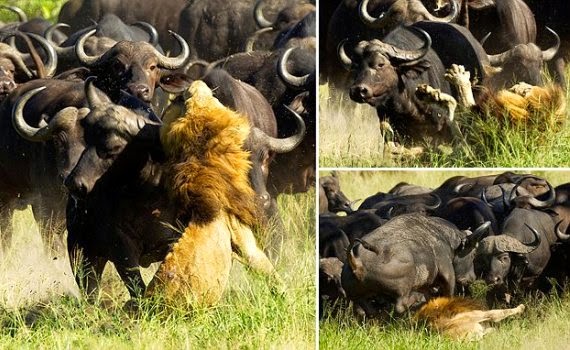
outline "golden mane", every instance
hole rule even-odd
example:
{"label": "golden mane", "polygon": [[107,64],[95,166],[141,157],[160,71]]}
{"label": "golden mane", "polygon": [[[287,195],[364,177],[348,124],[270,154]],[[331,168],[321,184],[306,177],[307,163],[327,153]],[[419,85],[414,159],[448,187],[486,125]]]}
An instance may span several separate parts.
{"label": "golden mane", "polygon": [[248,152],[242,148],[248,136],[250,129],[247,117],[241,115],[223,106],[212,94],[211,90],[201,81],[195,81],[189,89],[190,96],[185,103],[185,110],[180,117],[180,108],[176,107],[166,113],[164,126],[161,130],[161,142],[169,161],[166,181],[169,194],[176,202],[183,214],[188,216],[191,221],[199,223],[209,222],[217,216],[222,208],[240,219],[244,224],[252,226],[256,223],[255,194],[249,183],[248,175],[251,165]]}

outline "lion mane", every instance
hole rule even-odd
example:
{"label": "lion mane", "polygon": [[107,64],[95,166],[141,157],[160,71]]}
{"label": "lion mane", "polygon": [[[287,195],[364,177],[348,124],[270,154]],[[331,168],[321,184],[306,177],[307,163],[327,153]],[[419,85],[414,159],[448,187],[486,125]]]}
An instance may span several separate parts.
{"label": "lion mane", "polygon": [[236,216],[246,225],[253,226],[256,222],[255,194],[249,183],[248,174],[251,167],[248,153],[243,147],[250,131],[250,127],[247,118],[225,107],[212,95],[212,91],[202,81],[196,81],[191,86],[188,93],[192,96],[185,101],[186,110],[183,116],[169,121],[174,113],[167,113],[164,126],[161,130],[161,141],[169,161],[166,181],[170,196],[182,212],[182,216],[188,217],[191,222],[204,223],[212,221],[223,209]]}

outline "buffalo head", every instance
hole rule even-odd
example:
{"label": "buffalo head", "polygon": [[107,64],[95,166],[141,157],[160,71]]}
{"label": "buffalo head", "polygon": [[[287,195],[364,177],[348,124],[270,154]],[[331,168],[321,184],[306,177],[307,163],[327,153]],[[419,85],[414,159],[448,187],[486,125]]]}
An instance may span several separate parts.
{"label": "buffalo head", "polygon": [[106,92],[115,102],[122,88],[138,98],[148,103],[153,97],[155,88],[162,85],[163,79],[168,74],[163,70],[173,70],[183,67],[189,55],[189,47],[185,40],[176,33],[171,32],[181,46],[181,53],[176,57],[166,57],[155,49],[151,44],[144,42],[121,41],[117,43],[110,49],[104,53],[96,56],[88,56],[84,49],[85,41],[97,31],[93,29],[86,33],[80,38],[75,46],[75,52],[82,65],[89,67],[98,78],[98,86]]}
{"label": "buffalo head", "polygon": [[148,160],[148,153],[149,145],[159,144],[158,131],[160,124],[150,120],[122,106],[114,104],[108,97],[93,86],[92,80],[87,80],[86,85],[86,96],[90,111],[82,120],[81,124],[83,128],[85,148],[71,173],[65,180],[65,185],[73,196],[77,198],[82,198],[88,195],[99,181],[108,173],[111,167],[120,168],[117,172],[117,177],[126,176],[120,169],[138,173]]}
{"label": "buffalo head", "polygon": [[541,237],[537,230],[531,227],[527,224],[526,226],[530,229],[534,236],[534,240],[529,243],[523,243],[517,239],[507,234],[503,234],[495,236],[489,236],[483,239],[480,243],[477,252],[483,259],[488,269],[485,279],[486,283],[497,285],[503,283],[511,271],[513,257],[526,262],[525,256],[538,248],[541,242]]}
{"label": "buffalo head", "polygon": [[347,69],[351,69],[356,77],[354,83],[350,88],[350,99],[360,103],[367,103],[373,106],[378,106],[391,97],[398,88],[400,77],[409,70],[421,68],[422,59],[429,51],[431,47],[431,38],[425,31],[416,28],[415,30],[420,32],[423,37],[424,43],[423,47],[415,50],[405,50],[379,40],[361,41],[354,49],[353,60],[348,56],[344,48],[344,42],[339,45],[338,53],[341,61]]}
{"label": "buffalo head", "polygon": [[83,143],[83,132],[79,122],[89,113],[89,109],[83,108],[68,107],[61,110],[56,115],[49,119],[47,123],[38,127],[29,125],[24,118],[24,110],[28,101],[34,98],[41,99],[46,97],[40,92],[48,93],[44,86],[27,91],[21,98],[17,100],[12,112],[12,124],[20,136],[29,141],[34,142],[46,142],[50,141],[55,149],[55,159],[57,166],[57,172],[62,181],[67,177],[77,162],[85,147]]}
{"label": "buffalo head", "polygon": [[353,212],[353,209],[351,207],[352,203],[341,190],[339,180],[336,172],[332,172],[330,176],[324,176],[319,179],[319,184],[323,191],[326,198],[326,202],[328,205],[328,212],[335,212],[343,211],[347,213]]}
{"label": "buffalo head", "polygon": [[[0,101],[18,86],[17,84],[33,78],[47,78],[52,77],[55,72],[57,64],[57,56],[54,50],[45,39],[38,35],[33,33],[24,33],[17,32],[10,35],[17,35],[24,39],[28,46],[30,53],[25,53],[19,52],[17,48],[4,43],[0,43]],[[42,62],[36,52],[28,38],[29,36],[38,42],[48,55],[45,63]],[[35,71],[28,67],[26,62],[33,60],[36,65]]]}
{"label": "buffalo head", "polygon": [[489,61],[492,66],[499,68],[498,72],[492,77],[492,85],[498,87],[509,86],[521,82],[525,82],[532,85],[542,85],[542,79],[541,75],[544,62],[552,60],[558,51],[561,43],[560,38],[557,33],[547,27],[547,29],[555,38],[555,44],[549,49],[543,50],[533,43],[524,44],[520,44],[509,50],[499,54],[493,55],[488,55]]}

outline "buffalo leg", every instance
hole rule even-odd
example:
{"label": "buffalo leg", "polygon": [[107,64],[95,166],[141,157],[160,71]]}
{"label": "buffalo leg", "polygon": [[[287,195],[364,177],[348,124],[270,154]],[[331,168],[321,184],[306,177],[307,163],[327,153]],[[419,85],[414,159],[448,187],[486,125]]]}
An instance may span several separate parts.
{"label": "buffalo leg", "polygon": [[139,266],[127,266],[115,264],[117,271],[120,275],[121,279],[126,286],[132,299],[136,299],[140,297],[144,294],[146,287],[143,280],[141,275]]}
{"label": "buffalo leg", "polygon": [[53,206],[54,203],[60,203],[61,199],[51,198],[47,198],[37,202],[32,205],[32,212],[37,223],[44,247],[49,255],[54,254],[58,255],[64,251],[63,233],[65,229],[65,219],[62,211]]}
{"label": "buffalo leg", "polygon": [[83,290],[87,296],[88,300],[92,301],[96,298],[100,280],[107,261],[107,259],[99,257],[91,257],[84,254],[75,246],[71,246],[69,253],[70,261],[72,270],[79,288]]}

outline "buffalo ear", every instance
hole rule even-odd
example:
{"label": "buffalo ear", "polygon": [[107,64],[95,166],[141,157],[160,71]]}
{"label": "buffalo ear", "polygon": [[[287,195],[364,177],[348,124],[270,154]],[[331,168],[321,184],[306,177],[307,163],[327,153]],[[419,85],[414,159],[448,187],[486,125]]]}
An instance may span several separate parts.
{"label": "buffalo ear", "polygon": [[409,79],[416,79],[423,73],[428,70],[431,66],[430,62],[422,59],[422,60],[410,62],[405,62],[395,63],[396,68],[399,74],[404,76]]}
{"label": "buffalo ear", "polygon": [[190,85],[194,81],[190,77],[185,74],[181,73],[171,73],[162,76],[159,82],[159,86],[165,91],[169,93],[176,94],[180,94],[184,92]]}

